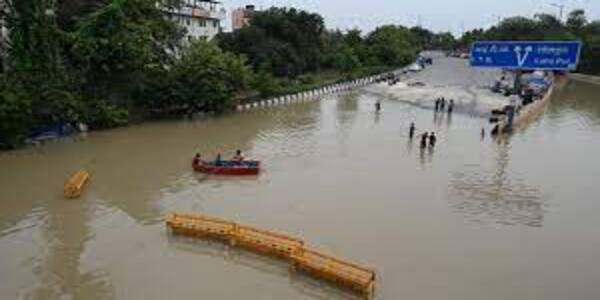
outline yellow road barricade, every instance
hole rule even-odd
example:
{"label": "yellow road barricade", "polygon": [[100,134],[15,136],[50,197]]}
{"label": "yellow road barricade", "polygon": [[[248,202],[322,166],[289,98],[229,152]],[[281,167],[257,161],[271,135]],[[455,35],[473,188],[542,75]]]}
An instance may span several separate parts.
{"label": "yellow road barricade", "polygon": [[89,180],[90,176],[86,171],[80,170],[73,174],[66,182],[64,186],[64,197],[72,199],[77,198],[81,196],[83,189],[85,185]]}
{"label": "yellow road barricade", "polygon": [[289,260],[292,270],[300,270],[312,275],[340,285],[369,297],[373,297],[375,286],[375,272],[368,268],[360,266],[304,246],[304,242],[300,239],[250,226],[238,224],[233,222],[217,218],[205,216],[173,213],[167,216],[166,221],[167,226],[173,234],[201,238],[211,238],[226,241],[231,245],[245,248],[256,252]]}
{"label": "yellow road barricade", "polygon": [[307,272],[312,275],[335,283],[344,286],[369,297],[373,296],[375,287],[375,272],[371,269],[354,264],[333,256],[325,254],[313,249],[302,248],[292,256],[292,269],[298,269]]}

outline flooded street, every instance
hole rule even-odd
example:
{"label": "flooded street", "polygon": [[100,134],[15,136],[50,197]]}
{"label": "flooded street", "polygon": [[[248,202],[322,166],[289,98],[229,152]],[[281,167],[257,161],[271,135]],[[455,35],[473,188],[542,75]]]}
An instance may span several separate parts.
{"label": "flooded street", "polygon": [[[556,93],[544,115],[509,139],[480,138],[481,127],[489,128],[484,113],[507,100],[483,90],[496,74],[468,69],[465,60],[436,59],[433,66],[408,80],[426,82],[425,87],[375,85],[353,92],[327,96],[318,101],[263,108],[209,120],[156,122],[108,131],[0,154],[0,299],[346,299],[347,293],[302,276],[288,274],[287,264],[225,247],[218,243],[192,242],[168,236],[162,218],[171,211],[199,213],[225,218],[302,237],[309,245],[375,268],[378,273],[376,299],[596,299],[600,297],[600,248],[599,219],[600,137],[600,87],[571,81]],[[264,172],[257,178],[208,177],[193,173],[189,162],[196,151],[213,158],[220,150],[227,157],[240,147],[248,157],[263,160]],[[84,167],[93,176],[81,200],[63,200],[62,185],[71,173]],[[439,141],[434,151],[420,151],[418,141],[408,140],[408,126],[414,120],[418,132],[435,131]],[[453,115],[432,113],[434,97],[454,98],[458,103]],[[382,101],[382,113],[374,113],[375,101]]]}

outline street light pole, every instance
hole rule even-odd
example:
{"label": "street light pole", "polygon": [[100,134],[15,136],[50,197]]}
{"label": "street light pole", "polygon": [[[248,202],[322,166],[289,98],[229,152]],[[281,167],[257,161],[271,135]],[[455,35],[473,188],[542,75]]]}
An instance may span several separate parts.
{"label": "street light pole", "polygon": [[552,3],[550,5],[559,9],[559,19],[562,23],[563,17],[563,12],[565,7],[566,6],[562,4]]}

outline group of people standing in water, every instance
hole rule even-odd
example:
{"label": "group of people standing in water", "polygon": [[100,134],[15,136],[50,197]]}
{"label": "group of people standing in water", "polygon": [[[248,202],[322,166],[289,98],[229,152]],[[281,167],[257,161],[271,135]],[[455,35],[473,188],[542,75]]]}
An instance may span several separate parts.
{"label": "group of people standing in water", "polygon": [[446,111],[446,105],[447,107],[447,113],[451,114],[453,112],[454,108],[454,101],[453,99],[447,100],[443,97],[442,97],[435,100],[435,112],[442,112]]}
{"label": "group of people standing in water", "polygon": [[[420,144],[421,149],[424,149],[428,147],[432,150],[435,146],[437,141],[437,138],[434,132],[426,132],[421,135],[421,139]],[[414,121],[410,126],[409,131],[409,138],[413,141],[416,129],[416,127]]]}

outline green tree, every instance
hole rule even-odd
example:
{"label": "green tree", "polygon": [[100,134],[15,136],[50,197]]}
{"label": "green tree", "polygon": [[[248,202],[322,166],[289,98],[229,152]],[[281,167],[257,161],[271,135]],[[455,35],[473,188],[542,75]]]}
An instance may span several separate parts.
{"label": "green tree", "polygon": [[55,18],[55,6],[53,0],[5,0],[6,8],[0,11],[0,18],[4,19],[9,32],[8,53],[10,64],[10,76],[24,83],[24,88],[29,89],[33,96],[37,96],[46,88],[61,82],[64,78],[63,73],[64,69],[60,44],[63,38],[56,25]]}
{"label": "green tree", "polygon": [[444,32],[440,33],[434,34],[432,42],[430,48],[435,49],[445,50],[449,50],[455,48],[457,43],[457,42],[454,36],[449,32]]}
{"label": "green tree", "polygon": [[277,76],[296,77],[302,74],[318,70],[321,64],[324,45],[323,40],[325,29],[323,18],[319,15],[292,8],[270,8],[270,9],[256,13],[252,20],[250,25],[233,33],[221,34],[218,38],[220,46],[225,50],[240,54],[244,54],[256,71],[262,66],[268,65],[271,69],[270,71]]}
{"label": "green tree", "polygon": [[[30,130],[36,127],[48,125],[56,121],[61,122],[66,114],[60,99],[53,97],[58,92],[68,89],[68,76],[65,65],[65,58],[62,46],[65,40],[65,34],[58,27],[56,21],[56,9],[54,1],[48,0],[6,0],[4,9],[0,10],[0,16],[5,22],[9,33],[7,45],[8,71],[2,83],[2,109],[6,116],[2,121],[3,140],[7,140],[8,144],[12,144],[28,135]],[[6,144],[6,141],[0,141],[0,144]]]}
{"label": "green tree", "polygon": [[435,34],[429,30],[426,29],[419,26],[415,26],[415,27],[410,28],[410,33],[412,34],[414,41],[418,46],[418,48],[422,50],[430,48],[433,46],[434,36]]}
{"label": "green tree", "polygon": [[369,53],[375,61],[371,63],[389,66],[399,66],[408,64],[414,60],[418,51],[417,46],[411,43],[412,38],[410,31],[406,27],[391,25],[386,25],[376,29],[367,37],[366,42],[369,49]]}
{"label": "green tree", "polygon": [[586,73],[600,75],[600,21],[595,21],[587,24],[581,30],[581,36],[583,41],[583,45],[582,56],[580,63],[580,70]]}
{"label": "green tree", "polygon": [[4,78],[0,77],[0,148],[11,148],[21,143],[28,135],[31,125],[32,112],[31,105],[31,96],[25,92],[21,87],[13,85],[13,83],[7,83]]}
{"label": "green tree", "polygon": [[94,98],[107,98],[116,94],[123,98],[127,98],[129,93],[135,89],[145,74],[165,67],[170,61],[170,55],[177,46],[182,34],[181,29],[164,17],[164,13],[159,10],[155,2],[142,0],[111,0],[108,4],[86,16],[81,20],[72,36],[72,43],[70,47],[70,53],[73,65],[82,80],[80,84],[86,96]]}
{"label": "green tree", "polygon": [[499,24],[489,29],[486,33],[486,39],[493,40],[534,40],[543,35],[538,30],[538,26],[535,20],[524,17],[512,17],[503,19]]}
{"label": "green tree", "polygon": [[339,51],[334,57],[333,63],[333,67],[338,70],[346,72],[350,72],[355,70],[361,67],[361,62],[359,58],[355,52],[354,49],[347,45],[343,45]]}
{"label": "green tree", "polygon": [[201,41],[195,41],[187,48],[182,51],[181,58],[174,63],[168,77],[156,82],[154,86],[146,90],[140,99],[141,103],[151,109],[165,113],[172,111],[185,110],[186,112],[207,111],[221,113],[234,108],[237,103],[234,96],[238,93],[247,89],[252,77],[251,71],[245,64],[245,60],[231,53],[224,52],[213,43]]}
{"label": "green tree", "polygon": [[344,40],[345,44],[354,49],[357,50],[364,46],[364,40],[362,36],[362,32],[358,29],[350,29],[344,36]]}
{"label": "green tree", "polygon": [[460,38],[457,43],[456,48],[462,49],[466,49],[470,48],[474,41],[486,40],[485,35],[486,32],[482,29],[474,29],[464,33]]}
{"label": "green tree", "polygon": [[581,31],[588,22],[585,13],[585,11],[581,9],[577,9],[572,11],[568,14],[566,24],[568,28],[571,32],[578,33]]}

